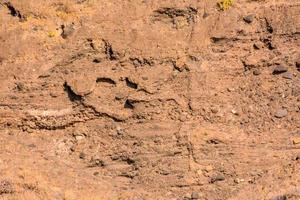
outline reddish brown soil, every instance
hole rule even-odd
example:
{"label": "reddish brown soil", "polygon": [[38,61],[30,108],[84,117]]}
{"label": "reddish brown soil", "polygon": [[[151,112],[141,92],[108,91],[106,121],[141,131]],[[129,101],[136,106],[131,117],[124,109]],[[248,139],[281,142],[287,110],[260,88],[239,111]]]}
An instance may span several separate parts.
{"label": "reddish brown soil", "polygon": [[226,11],[218,10],[217,1],[200,0],[0,0],[0,199],[28,200],[43,199],[72,200],[157,199],[184,200],[192,199],[221,200],[225,199],[238,200],[299,200],[300,194],[300,0],[238,0]]}

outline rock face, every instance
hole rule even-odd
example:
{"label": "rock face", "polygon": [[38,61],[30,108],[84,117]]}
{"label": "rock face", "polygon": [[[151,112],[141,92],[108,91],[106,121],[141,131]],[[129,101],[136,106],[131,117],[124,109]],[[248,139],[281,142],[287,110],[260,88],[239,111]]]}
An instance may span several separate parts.
{"label": "rock face", "polygon": [[96,84],[96,80],[91,77],[87,77],[89,76],[82,74],[84,75],[77,75],[68,79],[65,83],[64,86],[66,91],[71,95],[74,94],[72,95],[83,97],[91,93],[92,93],[95,88]]}
{"label": "rock face", "polygon": [[300,0],[250,0],[236,1],[226,10],[219,10],[217,1],[189,0],[47,0],[1,0],[0,5],[0,164],[0,199],[165,199],[207,199],[211,200],[232,199],[269,199],[280,196],[298,200],[297,187],[300,183],[298,143],[300,124],[300,87],[299,60]]}

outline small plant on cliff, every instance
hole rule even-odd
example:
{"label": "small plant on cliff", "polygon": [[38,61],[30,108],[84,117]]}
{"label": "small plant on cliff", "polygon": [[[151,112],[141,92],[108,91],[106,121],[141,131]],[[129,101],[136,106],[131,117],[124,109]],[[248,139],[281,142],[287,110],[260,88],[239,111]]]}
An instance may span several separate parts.
{"label": "small plant on cliff", "polygon": [[56,36],[56,32],[52,31],[48,32],[48,37],[50,37],[51,38]]}
{"label": "small plant on cliff", "polygon": [[223,9],[223,11],[228,9],[233,5],[234,1],[235,0],[221,0],[218,2],[218,6],[222,11]]}

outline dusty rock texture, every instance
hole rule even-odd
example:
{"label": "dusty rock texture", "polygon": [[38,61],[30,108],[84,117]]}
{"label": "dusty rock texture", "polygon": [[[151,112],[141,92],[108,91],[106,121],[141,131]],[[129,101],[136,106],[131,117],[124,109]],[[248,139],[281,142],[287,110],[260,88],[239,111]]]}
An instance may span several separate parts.
{"label": "dusty rock texture", "polygon": [[230,199],[277,200],[281,199],[300,200],[300,134],[300,0],[236,0],[230,8],[223,11],[218,8],[217,1],[200,0],[0,0],[0,195],[0,199],[63,199],[68,200],[87,199],[130,199],[134,200],[151,199],[198,199],[217,200]]}

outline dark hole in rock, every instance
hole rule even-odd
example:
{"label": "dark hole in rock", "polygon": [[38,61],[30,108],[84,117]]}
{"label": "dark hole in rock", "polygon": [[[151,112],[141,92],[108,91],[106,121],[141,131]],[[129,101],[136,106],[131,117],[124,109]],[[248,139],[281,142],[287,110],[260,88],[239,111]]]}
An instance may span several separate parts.
{"label": "dark hole in rock", "polygon": [[274,30],[272,26],[268,20],[266,18],[265,20],[266,24],[266,28],[269,33],[273,33]]}
{"label": "dark hole in rock", "polygon": [[67,83],[66,81],[64,84],[64,89],[67,93],[70,100],[73,101],[78,101],[82,100],[82,98],[79,94],[78,96]]}
{"label": "dark hole in rock", "polygon": [[20,11],[15,8],[10,2],[8,2],[4,4],[10,12],[10,15],[14,17],[18,17],[20,21],[23,21],[25,19],[24,16],[21,15]]}
{"label": "dark hole in rock", "polygon": [[124,80],[126,81],[126,85],[131,88],[136,89],[138,88],[138,85],[135,83],[131,81],[127,78]]}
{"label": "dark hole in rock", "polygon": [[109,42],[104,40],[105,48],[104,46],[105,50],[105,54],[106,54],[108,59],[111,60],[117,60],[118,58],[118,53],[113,50],[112,46]]}
{"label": "dark hole in rock", "polygon": [[209,144],[218,144],[223,142],[218,139],[211,139],[206,142]]}
{"label": "dark hole in rock", "polygon": [[110,78],[102,77],[98,78],[97,78],[96,82],[99,83],[106,83],[114,85],[116,84],[116,82]]}
{"label": "dark hole in rock", "polygon": [[134,105],[127,99],[125,102],[124,107],[125,108],[130,109],[134,109]]}
{"label": "dark hole in rock", "polygon": [[101,61],[101,59],[100,58],[96,58],[92,61],[95,63],[100,63]]}

